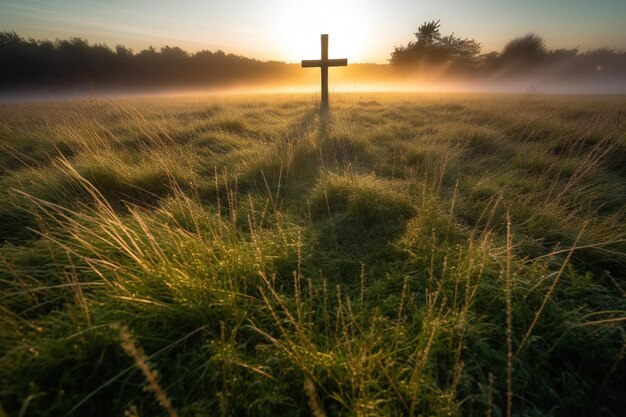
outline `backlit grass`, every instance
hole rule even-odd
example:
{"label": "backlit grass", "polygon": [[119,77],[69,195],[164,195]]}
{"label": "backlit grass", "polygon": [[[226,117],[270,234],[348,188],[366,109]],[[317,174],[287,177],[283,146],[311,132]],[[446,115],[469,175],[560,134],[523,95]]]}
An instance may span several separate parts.
{"label": "backlit grass", "polygon": [[331,112],[320,113],[314,97],[298,95],[158,98],[3,104],[0,109],[0,402],[7,415],[180,416],[237,415],[269,416],[402,415],[620,415],[625,406],[626,288],[626,132],[622,114],[626,107],[624,97],[574,97],[347,94],[334,96]]}

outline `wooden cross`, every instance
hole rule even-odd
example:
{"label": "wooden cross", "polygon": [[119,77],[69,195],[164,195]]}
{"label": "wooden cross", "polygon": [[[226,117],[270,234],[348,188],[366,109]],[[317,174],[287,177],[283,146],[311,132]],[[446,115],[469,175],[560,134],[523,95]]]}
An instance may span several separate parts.
{"label": "wooden cross", "polygon": [[321,67],[321,107],[328,107],[329,103],[328,94],[328,67],[337,66],[348,66],[347,59],[328,59],[328,34],[321,34],[321,60],[302,60],[302,68],[317,67]]}

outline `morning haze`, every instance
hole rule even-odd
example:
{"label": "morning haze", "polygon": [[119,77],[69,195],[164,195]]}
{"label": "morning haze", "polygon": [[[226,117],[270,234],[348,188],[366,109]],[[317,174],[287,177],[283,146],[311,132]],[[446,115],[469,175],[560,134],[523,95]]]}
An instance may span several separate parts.
{"label": "morning haze", "polygon": [[237,1],[0,1],[0,416],[337,417],[347,416],[546,417],[622,416],[626,407],[626,54],[623,1]]}

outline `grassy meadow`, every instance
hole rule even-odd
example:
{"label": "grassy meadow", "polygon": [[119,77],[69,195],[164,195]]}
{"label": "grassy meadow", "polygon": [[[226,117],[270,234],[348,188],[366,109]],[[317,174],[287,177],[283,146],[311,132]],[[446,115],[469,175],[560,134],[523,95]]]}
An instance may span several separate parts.
{"label": "grassy meadow", "polygon": [[314,95],[207,96],[0,104],[0,416],[432,416],[619,416],[626,405],[626,97],[547,97],[532,95],[418,95],[353,93],[331,96],[331,111],[320,113]]}

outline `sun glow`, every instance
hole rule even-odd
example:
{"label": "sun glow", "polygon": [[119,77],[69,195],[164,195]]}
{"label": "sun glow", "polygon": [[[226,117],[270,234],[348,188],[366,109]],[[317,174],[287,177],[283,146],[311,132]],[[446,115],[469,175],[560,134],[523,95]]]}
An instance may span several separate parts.
{"label": "sun glow", "polygon": [[298,0],[288,2],[282,10],[276,15],[276,24],[279,34],[277,44],[281,45],[282,59],[288,62],[298,62],[303,59],[319,59],[321,54],[320,45],[320,34],[329,34],[329,58],[348,58],[349,62],[362,61],[368,42],[368,23],[370,19],[367,11],[362,2],[351,0],[329,0],[307,1]]}

